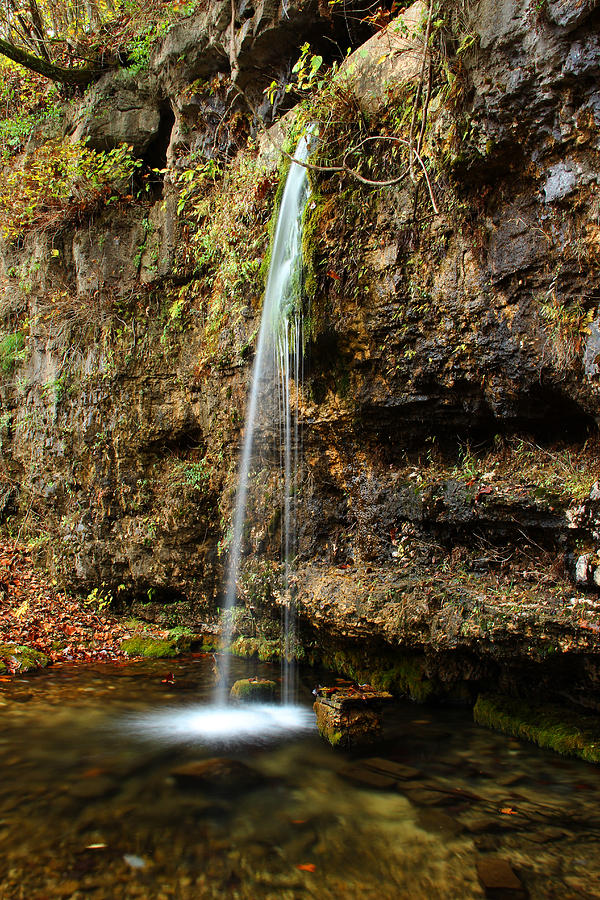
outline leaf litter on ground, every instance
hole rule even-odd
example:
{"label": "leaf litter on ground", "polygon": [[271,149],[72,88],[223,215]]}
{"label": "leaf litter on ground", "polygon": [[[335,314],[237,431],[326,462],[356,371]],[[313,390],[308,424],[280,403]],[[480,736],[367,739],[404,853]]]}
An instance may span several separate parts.
{"label": "leaf litter on ground", "polygon": [[31,647],[47,655],[53,663],[74,661],[89,662],[124,658],[128,655],[120,649],[121,641],[131,636],[131,629],[108,611],[83,600],[58,591],[44,574],[34,568],[31,555],[27,549],[8,539],[0,539],[0,644],[16,644]]}

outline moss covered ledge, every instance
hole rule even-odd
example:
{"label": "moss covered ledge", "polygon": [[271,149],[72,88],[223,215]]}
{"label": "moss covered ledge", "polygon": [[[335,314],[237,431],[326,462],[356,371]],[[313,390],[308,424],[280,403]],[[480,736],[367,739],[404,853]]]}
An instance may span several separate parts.
{"label": "moss covered ledge", "polygon": [[121,650],[131,657],[139,657],[151,659],[168,658],[172,658],[181,654],[181,650],[176,641],[160,639],[147,636],[135,636],[131,638],[123,641],[121,645]]}
{"label": "moss covered ledge", "polygon": [[474,720],[478,724],[535,743],[541,748],[550,749],[564,756],[576,757],[590,763],[600,764],[600,720],[598,716],[580,714],[566,708],[551,704],[538,705],[523,700],[504,697],[496,694],[480,694],[473,709]]}

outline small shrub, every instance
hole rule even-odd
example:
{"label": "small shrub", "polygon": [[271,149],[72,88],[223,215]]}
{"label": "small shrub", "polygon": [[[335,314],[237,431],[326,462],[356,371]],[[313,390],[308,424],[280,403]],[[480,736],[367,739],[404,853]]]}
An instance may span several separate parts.
{"label": "small shrub", "polygon": [[107,152],[97,152],[88,148],[81,142],[73,142],[65,139],[47,141],[33,154],[25,159],[21,168],[6,168],[0,172],[0,234],[5,240],[14,241],[29,229],[43,230],[60,227],[88,215],[101,203],[109,201],[113,197],[126,194],[133,174],[142,162],[133,158],[130,147],[124,145]]}
{"label": "small shrub", "polygon": [[0,102],[2,109],[0,120],[0,157],[3,161],[23,149],[35,128],[46,123],[58,120],[61,114],[58,87],[43,77],[5,59],[0,59]]}

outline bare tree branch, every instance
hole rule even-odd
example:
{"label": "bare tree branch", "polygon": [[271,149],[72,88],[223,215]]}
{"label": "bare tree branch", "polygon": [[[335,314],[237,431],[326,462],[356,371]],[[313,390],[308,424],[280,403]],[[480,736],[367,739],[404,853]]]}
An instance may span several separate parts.
{"label": "bare tree branch", "polygon": [[411,150],[422,169],[428,189],[430,199],[434,212],[439,215],[439,209],[435,200],[431,183],[425,164],[419,152],[412,146],[410,141],[396,136],[384,135],[369,136],[347,151],[342,165],[320,165],[298,160],[294,156],[277,145],[263,121],[256,113],[244,91],[236,85],[232,85],[245,102],[256,119],[262,132],[271,144],[284,158],[308,170],[329,173],[342,173],[347,174],[364,184],[374,187],[381,187],[392,186],[401,182],[409,173],[409,169],[403,172],[395,178],[386,180],[376,180],[365,178],[355,169],[347,165],[345,161],[351,153],[355,152],[366,143],[370,141],[389,141],[405,145]]}

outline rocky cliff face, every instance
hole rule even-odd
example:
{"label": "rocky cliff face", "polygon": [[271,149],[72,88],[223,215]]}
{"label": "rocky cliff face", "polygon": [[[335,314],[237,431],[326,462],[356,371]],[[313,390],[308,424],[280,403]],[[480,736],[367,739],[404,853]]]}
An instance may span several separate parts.
{"label": "rocky cliff face", "polygon": [[[429,171],[436,214],[424,180],[374,189],[337,173],[315,173],[306,230],[306,371],[298,410],[303,429],[304,459],[298,503],[299,556],[296,586],[304,647],[344,671],[399,670],[399,654],[410,656],[412,693],[448,682],[504,679],[510,667],[543,685],[568,672],[571,696],[597,704],[600,609],[598,446],[600,208],[598,204],[600,126],[600,12],[592,0],[535,4],[525,0],[450,5],[446,23],[436,38],[436,74],[424,85],[421,154]],[[249,368],[260,307],[261,275],[275,197],[278,157],[268,140],[247,143],[257,127],[247,104],[269,116],[285,110],[286,94],[278,92],[274,112],[262,94],[274,77],[285,81],[304,41],[324,47],[330,38],[358,43],[369,35],[319,3],[239,3],[233,27],[227,1],[174,28],[156,50],[147,72],[109,74],[63,116],[63,132],[102,151],[128,143],[142,165],[132,192],[83,220],[29,233],[2,248],[5,334],[21,335],[17,353],[5,354],[2,392],[3,514],[13,527],[32,537],[58,578],[80,591],[100,588],[147,618],[200,622],[212,618],[219,603]],[[359,120],[370,134],[401,134],[408,128],[423,48],[421,21],[428,5],[417,4],[404,15],[417,24],[407,47],[393,49],[396,32],[379,33],[346,65],[343,131]],[[269,466],[259,463],[242,594],[252,628],[264,629],[277,610],[278,484]],[[394,161],[374,150],[374,168]],[[232,69],[245,100],[228,84]]]}

